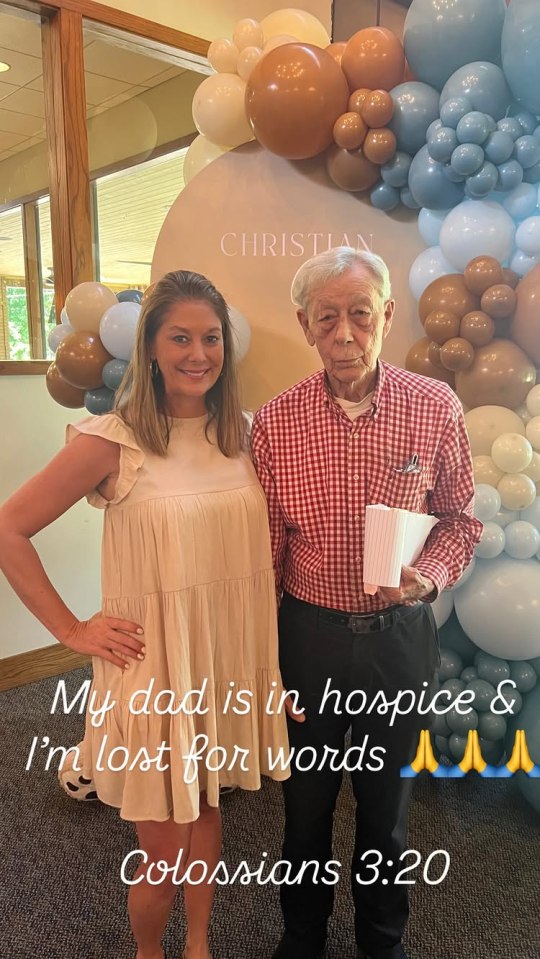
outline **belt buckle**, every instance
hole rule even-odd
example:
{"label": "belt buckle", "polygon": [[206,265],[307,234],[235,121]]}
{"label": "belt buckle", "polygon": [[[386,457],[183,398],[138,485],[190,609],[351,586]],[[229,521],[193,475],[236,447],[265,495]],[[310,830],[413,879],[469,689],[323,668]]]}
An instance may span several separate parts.
{"label": "belt buckle", "polygon": [[354,634],[363,634],[371,631],[371,624],[373,617],[369,616],[369,617],[354,614],[350,616],[349,627]]}

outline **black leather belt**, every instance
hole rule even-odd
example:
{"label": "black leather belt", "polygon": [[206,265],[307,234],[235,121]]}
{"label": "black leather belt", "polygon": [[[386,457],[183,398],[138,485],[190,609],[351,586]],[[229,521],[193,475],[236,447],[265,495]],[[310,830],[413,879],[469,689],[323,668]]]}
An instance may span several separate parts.
{"label": "black leather belt", "polygon": [[388,608],[372,614],[351,614],[324,608],[318,606],[318,622],[324,624],[346,628],[357,634],[382,631],[395,625],[397,621],[415,609],[417,604],[412,605],[401,605]]}

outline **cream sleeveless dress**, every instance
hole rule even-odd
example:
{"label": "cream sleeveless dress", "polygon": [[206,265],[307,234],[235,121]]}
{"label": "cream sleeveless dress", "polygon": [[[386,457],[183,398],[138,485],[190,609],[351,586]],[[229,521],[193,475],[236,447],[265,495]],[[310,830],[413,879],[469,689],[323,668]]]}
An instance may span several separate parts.
{"label": "cream sleeveless dress", "polygon": [[133,659],[125,672],[99,656],[93,659],[94,680],[89,699],[95,713],[102,706],[114,705],[92,721],[92,711],[87,709],[83,774],[94,780],[100,800],[120,809],[122,819],[141,820],[191,822],[199,815],[199,792],[206,790],[209,804],[218,806],[220,785],[237,785],[250,790],[260,789],[262,773],[280,781],[289,775],[280,764],[272,771],[271,761],[281,747],[287,748],[286,718],[277,706],[282,689],[278,660],[275,590],[265,497],[247,453],[229,459],[220,452],[211,426],[209,443],[205,435],[206,417],[174,420],[166,458],[140,450],[129,427],[115,414],[90,417],[67,429],[68,442],[78,433],[95,434],[120,444],[120,468],[113,499],[106,501],[97,490],[87,496],[91,505],[105,510],[102,555],[102,610],[105,615],[129,619],[143,626],[146,657],[142,662]]}

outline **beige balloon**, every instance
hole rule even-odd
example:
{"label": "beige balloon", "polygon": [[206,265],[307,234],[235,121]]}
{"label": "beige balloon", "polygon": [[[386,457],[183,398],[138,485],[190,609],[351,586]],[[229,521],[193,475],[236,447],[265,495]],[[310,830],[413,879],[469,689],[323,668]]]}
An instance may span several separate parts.
{"label": "beige balloon", "polygon": [[74,330],[90,332],[99,334],[100,321],[105,311],[118,302],[116,296],[109,288],[98,282],[86,281],[73,288],[66,297],[65,308],[69,321]]}
{"label": "beige balloon", "polygon": [[525,436],[525,427],[519,416],[512,410],[496,405],[484,405],[472,409],[464,415],[473,457],[481,455],[490,456],[493,443],[502,432],[515,432]]}
{"label": "beige balloon", "polygon": [[238,74],[242,80],[247,81],[253,68],[263,54],[263,52],[261,48],[257,46],[248,46],[243,49],[239,55],[238,59],[237,70]]}
{"label": "beige balloon", "polygon": [[236,23],[233,33],[233,43],[240,52],[249,47],[262,47],[264,43],[264,34],[261,24],[256,20],[252,18],[243,18]]}
{"label": "beige balloon", "polygon": [[481,484],[485,484],[496,487],[505,473],[497,467],[490,456],[486,455],[477,455],[472,458],[474,477],[474,481],[476,485]]}
{"label": "beige balloon", "polygon": [[196,91],[194,95],[192,107],[193,118],[198,131],[212,142],[221,146],[234,147],[253,139],[254,137],[245,112],[244,101],[246,85],[242,79],[234,74],[226,73],[219,73],[206,78]]}
{"label": "beige balloon", "polygon": [[540,384],[537,384],[530,390],[526,398],[526,407],[531,417],[540,415]]}
{"label": "beige balloon", "polygon": [[264,55],[272,50],[289,43],[295,43],[299,42],[297,38],[290,34],[280,34],[270,38],[264,43],[263,50]]}
{"label": "beige balloon", "polygon": [[497,489],[501,497],[501,504],[505,509],[514,510],[524,510],[533,503],[536,497],[536,486],[532,479],[523,473],[512,473],[504,476],[498,483]]}
{"label": "beige balloon", "polygon": [[491,452],[491,456],[495,465],[505,473],[521,473],[529,466],[532,460],[533,452],[532,446],[528,439],[521,434],[512,432],[507,432],[501,434],[493,443]]}
{"label": "beige balloon", "polygon": [[192,141],[184,158],[183,175],[185,184],[189,183],[195,175],[220,156],[221,156],[231,148],[215,144],[200,134]]}
{"label": "beige balloon", "polygon": [[525,403],[523,403],[514,410],[521,419],[525,425],[532,419],[532,415],[529,412]]}
{"label": "beige balloon", "polygon": [[522,472],[530,478],[537,484],[540,480],[540,453],[533,451],[532,458],[530,463]]}
{"label": "beige balloon", "polygon": [[207,56],[210,63],[214,70],[218,73],[236,73],[239,50],[231,40],[223,37],[212,42],[209,47]]}
{"label": "beige balloon", "polygon": [[330,44],[331,39],[322,23],[314,16],[306,11],[294,8],[285,8],[273,12],[262,19],[261,26],[266,40],[273,36],[280,34],[290,34],[297,37],[300,41],[324,48]]}
{"label": "beige balloon", "polygon": [[526,424],[525,433],[527,438],[535,450],[540,450],[540,415],[534,417]]}

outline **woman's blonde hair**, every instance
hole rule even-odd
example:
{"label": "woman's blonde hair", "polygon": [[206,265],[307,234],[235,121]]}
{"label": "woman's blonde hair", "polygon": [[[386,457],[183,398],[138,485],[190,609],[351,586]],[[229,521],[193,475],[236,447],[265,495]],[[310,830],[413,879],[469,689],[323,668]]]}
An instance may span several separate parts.
{"label": "woman's blonde hair", "polygon": [[221,294],[206,277],[191,271],[175,271],[167,274],[147,291],[137,329],[136,340],[131,360],[116,396],[115,409],[132,429],[138,444],[148,450],[159,455],[166,455],[172,419],[166,410],[163,377],[152,358],[152,349],[155,337],[166,318],[168,312],[176,303],[193,301],[208,303],[220,321],[224,348],[223,368],[217,381],[204,398],[209,415],[207,427],[215,420],[218,447],[225,456],[234,457],[240,453],[245,441],[245,423],[241,409],[234,351],[233,332],[226,302]]}

